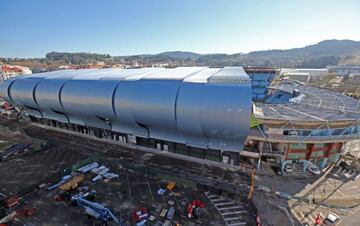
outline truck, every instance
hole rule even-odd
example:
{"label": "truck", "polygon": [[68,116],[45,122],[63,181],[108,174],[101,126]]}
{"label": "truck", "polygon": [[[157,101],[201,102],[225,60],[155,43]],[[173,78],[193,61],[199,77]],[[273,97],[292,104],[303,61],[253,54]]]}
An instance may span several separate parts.
{"label": "truck", "polygon": [[104,223],[107,223],[108,220],[112,219],[117,225],[122,226],[126,226],[125,222],[118,218],[107,208],[100,204],[96,202],[92,202],[78,195],[72,197],[71,200],[72,203],[75,203],[79,206],[84,208],[86,215],[93,217],[100,220]]}

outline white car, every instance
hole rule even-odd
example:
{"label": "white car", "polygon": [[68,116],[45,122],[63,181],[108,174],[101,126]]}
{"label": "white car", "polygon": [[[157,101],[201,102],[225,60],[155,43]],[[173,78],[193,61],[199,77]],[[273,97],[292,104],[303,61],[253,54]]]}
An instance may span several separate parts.
{"label": "white car", "polygon": [[288,164],[286,164],[284,168],[284,171],[288,173],[293,172],[293,170],[292,165]]}
{"label": "white car", "polygon": [[340,217],[334,213],[329,213],[325,219],[323,223],[327,226],[336,226],[340,221]]}
{"label": "white car", "polygon": [[314,164],[311,162],[309,162],[308,165],[307,170],[312,173],[316,175],[319,175],[321,173],[319,167]]}

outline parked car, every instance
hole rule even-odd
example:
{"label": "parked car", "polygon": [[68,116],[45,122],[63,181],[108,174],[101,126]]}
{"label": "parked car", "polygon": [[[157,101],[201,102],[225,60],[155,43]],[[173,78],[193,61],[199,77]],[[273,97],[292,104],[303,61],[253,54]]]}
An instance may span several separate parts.
{"label": "parked car", "polygon": [[319,167],[311,162],[309,162],[307,168],[308,171],[316,175],[319,175],[321,173]]}
{"label": "parked car", "polygon": [[338,224],[340,221],[340,217],[334,213],[329,213],[325,219],[324,219],[323,223],[327,226],[334,226],[338,225]]}
{"label": "parked car", "polygon": [[288,173],[293,172],[293,170],[292,165],[288,164],[286,164],[284,168],[284,171]]}

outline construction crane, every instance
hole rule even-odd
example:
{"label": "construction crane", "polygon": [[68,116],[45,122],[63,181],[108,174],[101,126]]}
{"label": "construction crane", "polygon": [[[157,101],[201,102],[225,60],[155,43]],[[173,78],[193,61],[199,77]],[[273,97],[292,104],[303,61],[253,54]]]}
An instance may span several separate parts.
{"label": "construction crane", "polygon": [[113,219],[116,224],[120,226],[126,226],[126,225],[123,221],[118,219],[109,209],[98,203],[89,201],[79,196],[75,196],[73,197],[72,198],[72,202],[76,202],[77,204],[85,209],[85,213],[88,215],[100,220],[103,222],[107,222],[109,219]]}
{"label": "construction crane", "polygon": [[250,190],[248,195],[248,199],[251,200],[253,195],[254,187],[254,180],[256,169],[253,169],[251,176],[251,181]]}

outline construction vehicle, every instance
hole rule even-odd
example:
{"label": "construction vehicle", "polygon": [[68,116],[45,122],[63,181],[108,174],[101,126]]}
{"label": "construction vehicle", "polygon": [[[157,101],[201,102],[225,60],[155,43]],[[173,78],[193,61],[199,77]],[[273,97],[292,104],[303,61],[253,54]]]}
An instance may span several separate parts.
{"label": "construction vehicle", "polygon": [[98,203],[89,201],[78,195],[72,197],[72,203],[75,203],[80,206],[84,208],[87,215],[96,219],[98,219],[104,223],[111,219],[118,225],[122,226],[126,226],[126,225],[123,221],[118,219],[109,209]]}
{"label": "construction vehicle", "polygon": [[[66,192],[64,198],[56,201],[60,201],[65,199],[68,200],[71,200],[72,204],[75,205],[77,204],[76,199],[73,199],[77,196],[78,196],[87,200],[94,200],[96,196],[96,191],[94,190],[89,191],[91,192],[79,192],[79,194],[75,195],[70,198],[70,193],[68,192]],[[60,194],[64,191],[62,191],[57,194]]]}
{"label": "construction vehicle", "polygon": [[71,200],[70,199],[70,192],[61,190],[54,196],[54,200],[57,201]]}
{"label": "construction vehicle", "polygon": [[175,212],[175,208],[174,207],[170,207],[167,213],[166,218],[171,221],[173,219]]}
{"label": "construction vehicle", "polygon": [[188,217],[189,218],[193,218],[194,216],[198,218],[199,218],[200,214],[200,208],[204,208],[206,204],[201,201],[197,199],[195,200],[194,200],[190,203],[189,204],[187,209]]}
{"label": "construction vehicle", "polygon": [[67,175],[63,176],[61,180],[57,183],[53,185],[49,186],[47,190],[50,191],[55,189],[62,185],[71,178],[71,175]]}
{"label": "construction vehicle", "polygon": [[160,213],[159,216],[161,217],[165,217],[168,211],[168,209],[163,208]]}
{"label": "construction vehicle", "polygon": [[22,218],[26,217],[31,216],[34,214],[35,210],[34,208],[27,206],[26,205],[23,209],[17,210],[12,212],[6,216],[4,218],[0,219],[0,224],[5,224],[11,222],[16,218]]}
{"label": "construction vehicle", "polygon": [[167,189],[167,190],[171,191],[175,188],[176,184],[175,182],[171,181],[169,182],[168,182],[166,187]]}
{"label": "construction vehicle", "polygon": [[13,196],[6,198],[5,202],[4,200],[6,206],[10,209],[18,205],[20,200],[21,199],[17,196]]}
{"label": "construction vehicle", "polygon": [[84,175],[83,174],[79,174],[79,175],[72,176],[74,177],[70,180],[61,185],[60,186],[59,188],[63,191],[68,191],[76,189],[79,185],[84,179]]}
{"label": "construction vehicle", "polygon": [[131,215],[133,222],[138,222],[142,221],[148,217],[148,210],[146,208],[142,207],[143,208],[133,209],[131,211]]}

